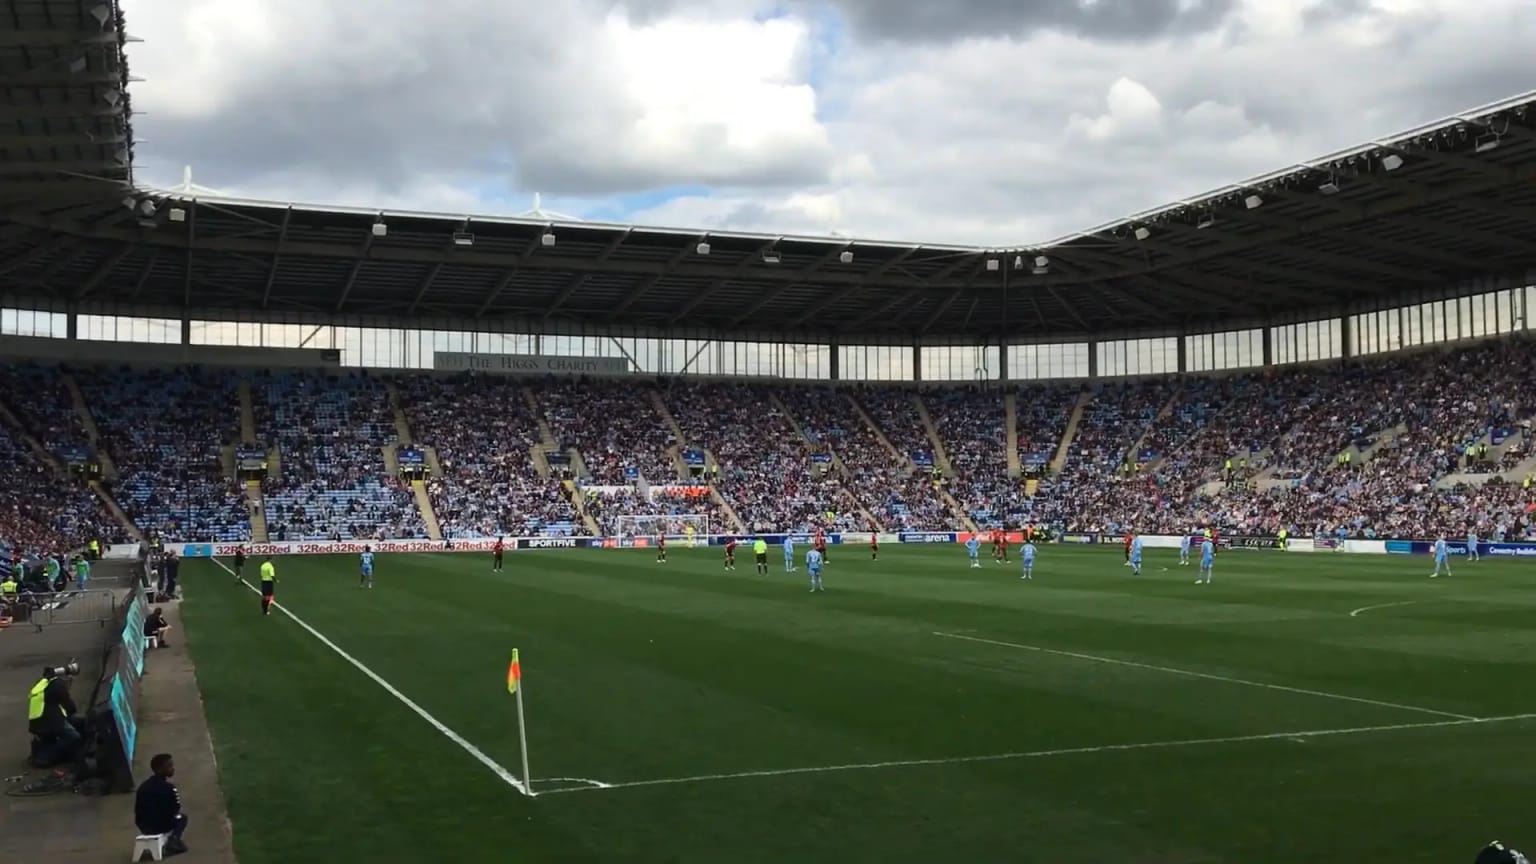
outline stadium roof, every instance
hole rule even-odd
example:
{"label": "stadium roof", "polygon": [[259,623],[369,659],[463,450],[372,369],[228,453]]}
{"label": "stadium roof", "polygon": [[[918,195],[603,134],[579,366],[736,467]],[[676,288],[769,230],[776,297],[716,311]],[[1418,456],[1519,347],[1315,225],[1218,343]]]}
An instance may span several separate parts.
{"label": "stadium roof", "polygon": [[0,290],[15,304],[121,304],[204,315],[236,313],[311,320],[345,316],[473,319],[490,329],[567,320],[586,327],[611,325],[967,339],[1111,333],[1139,329],[1205,329],[1318,309],[1373,304],[1488,277],[1526,278],[1536,263],[1536,92],[1050,242],[1003,249],[658,228],[571,221],[375,211],[210,197],[194,189],[148,190],[132,186],[130,118],[120,16],[112,2],[90,9],[77,0],[0,0],[16,30],[0,29],[0,119],[0,174]]}

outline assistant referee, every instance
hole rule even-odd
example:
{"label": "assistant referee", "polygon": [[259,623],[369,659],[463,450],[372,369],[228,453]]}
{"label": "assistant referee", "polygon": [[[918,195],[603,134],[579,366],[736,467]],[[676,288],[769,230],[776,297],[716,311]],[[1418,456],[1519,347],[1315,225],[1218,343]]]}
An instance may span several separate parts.
{"label": "assistant referee", "polygon": [[260,569],[260,580],[261,606],[263,615],[269,615],[271,607],[274,601],[277,578],[275,574],[275,567],[270,556],[264,559]]}

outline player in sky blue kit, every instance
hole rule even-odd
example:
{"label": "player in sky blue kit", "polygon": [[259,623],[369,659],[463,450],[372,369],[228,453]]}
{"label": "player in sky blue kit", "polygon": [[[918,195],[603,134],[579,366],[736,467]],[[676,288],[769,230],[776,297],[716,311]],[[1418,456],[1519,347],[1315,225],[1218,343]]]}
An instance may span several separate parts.
{"label": "player in sky blue kit", "polygon": [[1134,575],[1138,575],[1141,573],[1143,544],[1142,537],[1138,534],[1132,539],[1130,563]]}
{"label": "player in sky blue kit", "polygon": [[1210,584],[1213,572],[1215,547],[1215,543],[1208,540],[1202,544],[1201,550],[1200,573],[1195,584]]}
{"label": "player in sky blue kit", "polygon": [[810,582],[810,592],[824,591],[821,573],[823,557],[821,552],[813,548],[806,554],[806,564]]}
{"label": "player in sky blue kit", "polygon": [[1027,542],[1020,548],[1023,565],[1023,574],[1021,578],[1025,580],[1032,580],[1032,573],[1036,555],[1037,549],[1032,542]]}
{"label": "player in sky blue kit", "polygon": [[792,537],[786,535],[783,544],[783,552],[785,568],[786,572],[795,572],[794,559],[794,551],[795,547]]}
{"label": "player in sky blue kit", "polygon": [[1430,577],[1434,578],[1442,575],[1451,576],[1451,571],[1448,558],[1448,544],[1442,536],[1435,543],[1433,548],[1435,559],[1435,568]]}
{"label": "player in sky blue kit", "polygon": [[1192,538],[1189,532],[1184,532],[1180,540],[1180,566],[1187,566],[1190,562],[1190,554],[1192,542]]}
{"label": "player in sky blue kit", "polygon": [[965,545],[968,555],[971,567],[975,568],[979,567],[979,557],[980,541],[978,537],[973,535],[966,541]]}
{"label": "player in sky blue kit", "polygon": [[369,546],[365,546],[364,551],[359,555],[360,575],[360,580],[359,587],[373,588],[374,554]]}
{"label": "player in sky blue kit", "polygon": [[1479,561],[1480,557],[1478,550],[1478,537],[1475,530],[1469,530],[1466,538],[1467,550],[1467,559],[1470,561]]}

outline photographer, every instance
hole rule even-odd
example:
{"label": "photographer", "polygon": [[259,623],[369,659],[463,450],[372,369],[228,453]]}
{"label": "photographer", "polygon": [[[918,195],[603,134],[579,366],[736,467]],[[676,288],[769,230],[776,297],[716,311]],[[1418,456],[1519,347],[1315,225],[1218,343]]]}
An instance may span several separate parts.
{"label": "photographer", "polygon": [[40,678],[30,690],[28,706],[28,731],[38,739],[33,758],[37,767],[50,767],[74,760],[81,750],[83,720],[78,716],[78,709],[70,692],[70,676],[78,673],[78,667],[73,661],[65,666],[44,668]]}

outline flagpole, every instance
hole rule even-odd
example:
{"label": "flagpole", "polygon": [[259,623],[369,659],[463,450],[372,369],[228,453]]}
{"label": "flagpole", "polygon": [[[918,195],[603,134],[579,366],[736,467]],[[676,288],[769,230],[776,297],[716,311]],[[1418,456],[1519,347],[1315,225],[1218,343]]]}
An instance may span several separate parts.
{"label": "flagpole", "polygon": [[520,683],[515,694],[517,706],[518,729],[519,733],[522,774],[525,791],[530,798],[534,796],[529,768],[523,700],[523,687]]}

